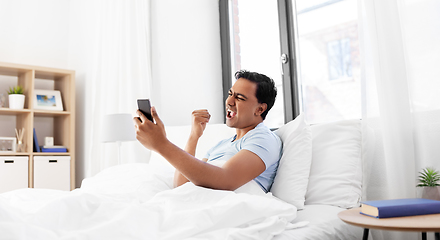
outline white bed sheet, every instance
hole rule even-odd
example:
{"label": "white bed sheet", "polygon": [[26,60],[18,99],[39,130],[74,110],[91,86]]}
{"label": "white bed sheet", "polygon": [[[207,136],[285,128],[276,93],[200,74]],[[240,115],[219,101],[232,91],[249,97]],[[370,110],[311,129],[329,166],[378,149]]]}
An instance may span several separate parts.
{"label": "white bed sheet", "polygon": [[23,189],[0,194],[0,239],[131,239],[271,239],[288,228],[296,227],[290,223],[296,216],[297,212],[295,207],[268,195],[263,196],[245,193],[207,189],[188,183],[178,188],[170,189],[168,176],[161,173],[145,164],[126,164],[106,170],[94,177],[85,180],[81,188],[71,192],[37,189]]}
{"label": "white bed sheet", "polygon": [[327,205],[305,205],[305,209],[298,211],[297,216],[292,222],[293,223],[304,221],[308,221],[310,223],[306,226],[301,228],[287,230],[280,234],[274,237],[274,240],[318,240],[322,239],[331,240],[347,240],[362,239],[363,229],[358,227],[347,224],[338,218],[337,214],[346,209]]}

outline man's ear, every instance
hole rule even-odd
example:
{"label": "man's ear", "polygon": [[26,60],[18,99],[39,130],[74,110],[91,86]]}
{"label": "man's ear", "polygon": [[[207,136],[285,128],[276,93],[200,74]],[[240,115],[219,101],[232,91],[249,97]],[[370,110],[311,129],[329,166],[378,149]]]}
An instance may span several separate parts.
{"label": "man's ear", "polygon": [[261,103],[260,105],[256,110],[255,115],[257,116],[261,116],[261,115],[265,110],[266,112],[267,106],[267,104],[265,103]]}

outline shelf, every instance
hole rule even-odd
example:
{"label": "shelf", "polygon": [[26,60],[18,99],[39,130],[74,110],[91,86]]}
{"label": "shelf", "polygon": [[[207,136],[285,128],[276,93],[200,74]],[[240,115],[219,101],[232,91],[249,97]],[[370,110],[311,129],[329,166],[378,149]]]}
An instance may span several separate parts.
{"label": "shelf", "polygon": [[30,154],[27,152],[0,152],[0,156],[27,156]]}
{"label": "shelf", "polygon": [[56,69],[58,70],[50,71],[46,71],[36,70],[35,74],[35,78],[38,79],[55,80],[68,76],[72,73],[72,71],[66,70],[62,70]]}
{"label": "shelf", "polygon": [[26,114],[32,112],[37,116],[51,117],[52,116],[66,116],[72,114],[68,111],[58,111],[38,110],[32,110],[32,111],[29,109],[16,109],[4,108],[0,108],[0,115],[13,115]]}
{"label": "shelf", "polygon": [[71,155],[70,152],[33,152],[32,155],[35,156],[45,156],[49,155],[58,156],[69,156]]}
{"label": "shelf", "polygon": [[26,114],[31,112],[31,110],[27,109],[16,109],[4,108],[0,108],[0,114],[3,115],[13,115]]}
{"label": "shelf", "polygon": [[[70,189],[75,189],[75,71],[69,70],[9,63],[0,62],[0,76],[6,76],[7,81],[16,81],[16,84],[23,87],[25,98],[24,109],[20,109],[0,108],[0,116],[15,116],[15,120],[8,120],[8,126],[0,126],[3,131],[8,133],[5,135],[12,135],[14,130],[9,128],[25,129],[24,140],[23,140],[26,147],[26,152],[0,152],[0,156],[6,157],[21,156],[25,156],[29,157],[28,187],[34,187],[34,161],[33,157],[50,156],[66,156],[70,157]],[[61,94],[64,111],[59,111],[36,109],[33,108],[35,100],[34,97],[36,86],[41,87],[37,84],[43,85],[42,89],[59,91]],[[67,146],[69,152],[33,152],[33,145],[34,133],[33,129],[40,130],[40,135],[53,137],[55,144],[60,145]],[[57,181],[56,176],[52,181]],[[43,139],[39,139],[41,144]],[[6,182],[0,184],[7,184]],[[15,124],[11,121],[15,121]]]}
{"label": "shelf", "polygon": [[69,152],[31,152],[33,153],[25,152],[1,152],[0,150],[0,156],[27,156],[31,155],[36,156],[45,156],[49,155],[64,156],[69,156],[72,154]]}
{"label": "shelf", "polygon": [[70,112],[66,111],[57,111],[39,110],[33,110],[35,116],[50,117],[61,116],[65,116],[70,115]]}
{"label": "shelf", "polygon": [[28,71],[27,69],[20,66],[14,64],[4,63],[0,63],[0,75],[13,76],[18,76]]}

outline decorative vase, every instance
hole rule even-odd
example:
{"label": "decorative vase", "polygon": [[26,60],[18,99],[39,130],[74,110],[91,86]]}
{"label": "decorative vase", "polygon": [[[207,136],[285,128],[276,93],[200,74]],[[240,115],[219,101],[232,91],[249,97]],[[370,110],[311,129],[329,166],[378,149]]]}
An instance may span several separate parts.
{"label": "decorative vase", "polygon": [[22,109],[24,108],[25,96],[26,95],[20,94],[10,94],[9,97],[9,108],[12,109]]}
{"label": "decorative vase", "polygon": [[26,147],[25,143],[21,142],[23,141],[18,141],[17,145],[16,146],[16,152],[25,152],[25,145]]}
{"label": "decorative vase", "polygon": [[440,200],[440,186],[436,186],[438,187],[418,187],[418,189],[419,189],[417,193],[418,197],[428,199],[436,200]]}

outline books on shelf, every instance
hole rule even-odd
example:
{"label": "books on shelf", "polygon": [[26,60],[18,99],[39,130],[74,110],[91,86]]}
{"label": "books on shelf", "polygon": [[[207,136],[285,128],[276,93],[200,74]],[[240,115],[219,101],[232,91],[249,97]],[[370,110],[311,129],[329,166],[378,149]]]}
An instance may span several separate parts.
{"label": "books on shelf", "polygon": [[37,136],[36,133],[35,128],[33,128],[33,152],[40,152],[40,148],[38,142]]}
{"label": "books on shelf", "polygon": [[41,146],[41,152],[67,152],[67,147],[63,146],[59,146],[57,145],[55,146]]}
{"label": "books on shelf", "polygon": [[56,145],[52,146],[39,146],[37,137],[36,132],[34,127],[33,132],[33,151],[36,152],[67,152],[67,147],[65,146]]}
{"label": "books on shelf", "polygon": [[416,198],[409,198],[407,199],[394,199],[388,200],[366,201],[362,202],[361,211],[360,213],[369,216],[377,218],[385,218],[398,217],[418,215],[435,214],[440,213],[440,201],[428,199]]}

